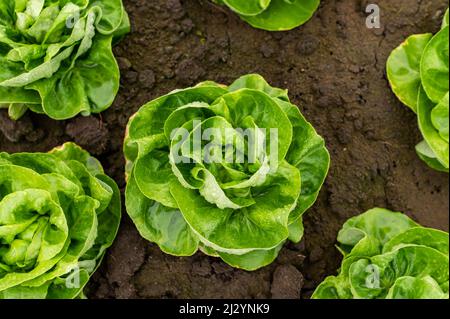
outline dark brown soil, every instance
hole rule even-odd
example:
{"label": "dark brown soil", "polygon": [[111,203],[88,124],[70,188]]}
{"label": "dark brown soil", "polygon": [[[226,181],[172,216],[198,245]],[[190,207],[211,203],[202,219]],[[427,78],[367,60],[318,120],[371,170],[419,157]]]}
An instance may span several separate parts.
{"label": "dark brown soil", "polygon": [[345,220],[377,205],[407,213],[424,225],[449,230],[449,175],[430,170],[415,156],[414,145],[421,140],[414,114],[401,104],[390,91],[385,75],[385,62],[390,51],[412,33],[437,32],[447,0],[380,0],[382,29],[370,30],[365,27],[365,9],[370,0],[324,0],[315,17],[303,27],[285,33],[273,33],[252,29],[233,14],[204,0],[124,0],[132,21],[133,31],[116,49],[122,73],[122,89],[113,107],[100,116],[57,122],[30,113],[17,123],[9,121],[4,111],[0,112],[0,152],[45,151],[66,141],[73,140],[100,158],[108,173],[124,188],[122,142],[126,121],[142,104],[174,89],[192,85],[203,79],[229,83],[239,76],[251,72],[260,73],[276,86],[289,88],[292,99],[325,139],[332,156],[332,167],[317,203],[307,214],[305,239],[298,245],[287,244],[274,264],[252,273],[232,269],[219,260],[198,254],[190,258],[176,258],[164,254],[155,246],[141,239],[125,213],[120,233],[113,248],[109,251],[101,270],[95,275],[88,294],[94,298],[271,298],[307,298],[324,276],[334,274],[341,260],[334,246],[337,232]]}

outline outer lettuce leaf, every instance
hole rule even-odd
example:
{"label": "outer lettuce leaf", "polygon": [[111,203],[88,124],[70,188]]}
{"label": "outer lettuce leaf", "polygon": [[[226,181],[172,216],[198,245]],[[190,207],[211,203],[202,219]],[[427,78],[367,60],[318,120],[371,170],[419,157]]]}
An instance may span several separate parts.
{"label": "outer lettuce leaf", "polygon": [[129,18],[125,11],[121,0],[103,0],[99,1],[85,0],[70,1],[64,0],[52,1],[25,0],[2,2],[0,12],[0,107],[9,109],[10,116],[14,119],[20,118],[28,109],[34,112],[43,113],[54,119],[60,120],[71,118],[80,113],[87,115],[104,111],[112,104],[119,87],[119,70],[112,52],[112,41],[116,42],[130,30]]}
{"label": "outer lettuce leaf", "polygon": [[392,89],[399,99],[403,103],[413,110],[415,112],[417,112],[417,104],[418,92],[421,85],[420,68],[420,64],[425,48],[432,37],[432,34],[421,34],[417,35],[413,35],[406,39],[404,43],[394,50],[389,57],[387,63],[387,75]]}
{"label": "outer lettuce leaf", "polygon": [[136,182],[133,173],[129,178],[126,191],[127,211],[138,229],[142,237],[153,242],[156,242],[163,251],[172,255],[187,256],[193,255],[198,250],[198,239],[193,233],[178,209],[166,207],[155,201],[148,199],[140,190]]}
{"label": "outer lettuce leaf", "polygon": [[434,127],[436,128],[440,135],[440,137],[448,143],[449,141],[449,93],[448,91],[440,101],[436,107],[432,110],[431,115],[431,120]]}
{"label": "outer lettuce leaf", "polygon": [[447,9],[445,13],[444,18],[442,22],[442,29],[448,26],[449,26],[449,9]]}
{"label": "outer lettuce leaf", "polygon": [[[84,286],[101,261],[106,249],[111,245],[117,233],[121,215],[120,193],[116,184],[104,174],[100,163],[76,145],[68,143],[48,153],[24,153],[12,154],[0,153],[0,264],[0,298],[28,298],[39,299],[74,298],[81,294]],[[75,281],[76,285],[69,285]]]}
{"label": "outer lettuce leaf", "polygon": [[249,271],[256,270],[262,267],[266,266],[270,264],[277,258],[278,254],[283,246],[283,244],[281,244],[276,247],[268,250],[255,250],[251,252],[241,255],[227,254],[219,251],[218,256],[228,264],[234,267],[249,270]]}
{"label": "outer lettuce leaf", "polygon": [[438,159],[436,155],[425,140],[416,145],[416,151],[419,157],[430,167],[438,171],[444,172],[448,172],[449,170],[448,168],[444,167]]}
{"label": "outer lettuce leaf", "polygon": [[271,0],[250,0],[246,1],[238,0],[222,0],[222,2],[228,6],[234,11],[239,14],[244,15],[257,15],[261,13],[269,7]]}
{"label": "outer lettuce leaf", "polygon": [[319,286],[313,294],[313,298],[320,299],[448,299],[449,267],[449,234],[438,230],[422,227],[403,214],[391,212],[387,210],[377,208],[351,219],[345,223],[338,237],[340,249],[344,254],[344,259],[338,275],[326,278]]}
{"label": "outer lettuce leaf", "polygon": [[239,14],[242,19],[254,27],[270,31],[283,31],[293,29],[303,24],[309,20],[317,9],[320,3],[320,0],[212,0],[218,3],[225,5],[238,14]]}
{"label": "outer lettuce leaf", "polygon": [[[111,45],[112,37],[106,37],[98,36],[98,40],[93,44],[92,49],[88,54],[85,59],[77,61],[74,67],[66,70],[61,68],[55,75],[50,78],[41,80],[28,86],[38,92],[42,99],[44,112],[54,119],[63,119],[68,117],[72,117],[80,113],[87,115],[91,113],[99,113],[103,111],[112,104],[119,88],[119,69],[116,61],[113,55]],[[97,67],[92,68],[93,64]]]}
{"label": "outer lettuce leaf", "polygon": [[345,223],[338,235],[338,242],[342,244],[348,251],[352,251],[355,247],[366,239],[371,238],[375,239],[381,248],[394,237],[414,227],[419,225],[401,213],[394,213],[385,209],[375,208],[359,216],[352,218]]}
{"label": "outer lettuce leaf", "polygon": [[[270,87],[260,75],[248,75],[239,79],[228,88],[212,82],[204,82],[193,88],[175,91],[146,104],[132,117],[127,128],[124,149],[127,160],[127,179],[126,204],[128,212],[143,237],[158,244],[164,252],[179,256],[189,256],[199,249],[211,256],[219,257],[232,266],[248,270],[254,270],[273,262],[286,239],[299,241],[303,235],[302,214],[316,199],[329,168],[329,156],[322,139],[289,101],[286,91]],[[217,150],[224,156],[213,162],[204,161],[206,147],[200,151],[190,147],[195,143],[194,136],[203,132],[201,130],[211,128],[220,132],[220,145],[226,145],[230,140],[236,146],[231,155],[246,153],[247,161],[239,164],[225,161],[230,154],[222,149]],[[277,153],[259,146],[265,137],[260,129],[278,128]],[[251,128],[256,147],[252,148],[243,140],[242,129]],[[188,133],[184,138],[176,135],[182,128]],[[248,162],[249,154],[256,154],[256,162]],[[177,154],[190,161],[175,161]]]}

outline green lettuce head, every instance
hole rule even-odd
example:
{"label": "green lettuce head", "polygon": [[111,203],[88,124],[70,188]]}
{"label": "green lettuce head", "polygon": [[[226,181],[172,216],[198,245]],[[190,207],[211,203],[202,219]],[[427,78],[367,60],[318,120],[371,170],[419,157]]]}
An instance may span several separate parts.
{"label": "green lettuce head", "polygon": [[100,163],[86,152],[74,144],[68,143],[48,153],[22,153],[14,154],[0,153],[0,299],[69,299],[83,296],[83,288],[99,265],[107,248],[111,245],[117,233],[121,216],[120,194],[116,183],[105,175]]}
{"label": "green lettuce head", "polygon": [[119,89],[119,69],[112,51],[112,44],[128,32],[130,28],[128,17],[121,0],[1,0],[0,5],[0,108],[8,108],[11,119],[19,119],[28,109],[34,112],[45,114],[54,119],[60,120],[71,118],[80,113],[84,115],[101,112],[110,107]]}
{"label": "green lettuce head", "polygon": [[433,229],[422,227],[405,215],[378,208],[375,208],[359,216],[352,218],[345,223],[338,236],[339,248],[343,254],[344,258],[338,275],[327,277],[319,286],[311,298],[318,299],[449,299],[449,237],[448,233]]}
{"label": "green lettuce head", "polygon": [[435,35],[429,34],[413,35],[392,52],[387,62],[387,73],[390,84],[394,92],[401,101],[417,114],[419,127],[425,139],[415,147],[420,158],[432,168],[440,171],[449,172],[449,31],[448,18],[449,14],[447,9],[442,25],[442,29]]}
{"label": "green lettuce head", "polygon": [[175,91],[146,104],[133,116],[128,125],[124,149],[127,162],[127,175],[126,204],[128,212],[143,237],[158,244],[164,252],[178,256],[190,256],[199,249],[209,255],[219,257],[232,266],[248,270],[254,270],[269,264],[276,258],[284,242],[289,239],[297,243],[303,235],[302,215],[315,201],[326,176],[329,166],[329,155],[322,139],[300,113],[298,108],[289,102],[287,91],[271,87],[260,75],[249,75],[241,78],[228,87],[211,82],[205,82],[191,88]]}
{"label": "green lettuce head", "polygon": [[245,21],[256,28],[272,31],[282,31],[294,29],[308,21],[312,16],[319,6],[321,0],[212,0],[215,2],[227,6],[241,17]]}

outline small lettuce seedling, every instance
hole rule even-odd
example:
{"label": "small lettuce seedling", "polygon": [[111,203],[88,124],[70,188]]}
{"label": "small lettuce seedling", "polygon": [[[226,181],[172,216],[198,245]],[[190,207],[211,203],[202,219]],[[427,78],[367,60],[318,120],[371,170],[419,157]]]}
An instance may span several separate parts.
{"label": "small lettuce seedling", "polygon": [[87,115],[104,111],[111,105],[119,89],[119,69],[112,51],[112,44],[128,32],[130,28],[128,17],[121,0],[79,0],[75,1],[61,0],[50,1],[46,0],[1,0],[0,5],[0,108],[8,108],[11,119],[19,119],[27,110],[48,115],[51,118],[59,120],[71,118],[80,113]]}
{"label": "small lettuce seedling", "polygon": [[421,226],[403,214],[393,212],[383,209],[375,208],[359,216],[350,219],[345,223],[338,236],[339,248],[344,256],[339,275],[327,277],[317,288],[312,297],[316,299],[449,299],[449,233]]}
{"label": "small lettuce seedling", "polygon": [[117,233],[121,217],[121,202],[119,190],[115,182],[104,174],[101,164],[86,152],[74,144],[68,143],[48,153],[22,153],[14,154],[0,153],[0,299],[69,299],[83,296],[83,289],[103,258],[105,251],[112,243]]}
{"label": "small lettuce seedling", "polygon": [[315,202],[328,171],[330,158],[323,140],[301,114],[298,108],[290,102],[286,90],[271,87],[260,75],[246,75],[227,87],[213,82],[205,82],[194,87],[175,91],[146,104],[132,117],[128,125],[124,146],[127,176],[126,203],[127,211],[142,236],[148,240],[157,244],[164,252],[177,256],[189,256],[200,250],[209,255],[219,257],[232,266],[248,270],[254,270],[269,264],[276,258],[282,246],[288,239],[297,243],[303,236],[302,214]]}
{"label": "small lettuce seedling", "polygon": [[392,52],[387,62],[387,74],[392,89],[401,102],[406,105],[417,114],[419,127],[425,139],[415,147],[420,158],[432,168],[440,171],[449,172],[449,31],[448,18],[449,14],[447,9],[441,29],[436,35],[428,34],[413,35]]}
{"label": "small lettuce seedling", "polygon": [[219,4],[225,5],[235,12],[245,21],[256,28],[272,31],[283,31],[293,29],[303,24],[309,20],[317,9],[321,0],[212,0]]}

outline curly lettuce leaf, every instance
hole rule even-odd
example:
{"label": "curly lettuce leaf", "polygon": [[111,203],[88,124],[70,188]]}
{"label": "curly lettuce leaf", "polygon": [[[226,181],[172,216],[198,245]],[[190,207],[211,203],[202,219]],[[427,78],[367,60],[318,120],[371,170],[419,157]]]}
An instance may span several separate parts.
{"label": "curly lettuce leaf", "polygon": [[27,110],[45,114],[54,119],[60,120],[71,118],[80,113],[84,115],[101,112],[110,107],[118,91],[119,85],[119,70],[111,47],[130,30],[130,23],[121,0],[96,1],[86,0],[70,1],[62,0],[49,2],[40,0],[17,1],[5,2],[0,9],[0,104],[4,108],[9,108],[9,114],[14,119],[20,118]]}

